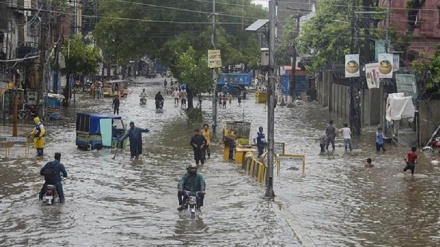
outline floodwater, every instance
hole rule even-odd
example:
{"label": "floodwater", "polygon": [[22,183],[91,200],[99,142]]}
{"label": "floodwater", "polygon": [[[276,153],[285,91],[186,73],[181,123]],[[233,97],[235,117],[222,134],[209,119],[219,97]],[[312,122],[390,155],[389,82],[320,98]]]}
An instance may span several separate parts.
{"label": "floodwater", "polygon": [[[22,158],[22,150],[14,147],[11,159],[2,157],[0,169],[0,230],[0,246],[237,246],[440,246],[440,234],[438,193],[440,168],[428,162],[432,159],[419,151],[421,158],[414,177],[402,174],[406,149],[388,146],[386,153],[375,154],[373,131],[366,130],[362,136],[353,138],[355,151],[344,154],[342,140],[338,139],[336,151],[320,155],[318,137],[332,116],[340,127],[340,120],[312,102],[294,108],[276,107],[275,140],[286,144],[286,153],[306,154],[306,175],[302,178],[301,171],[287,170],[293,166],[301,169],[301,161],[283,161],[280,173],[274,177],[275,202],[266,202],[263,198],[265,188],[253,179],[243,174],[237,165],[223,161],[220,145],[214,145],[211,158],[200,170],[207,182],[204,211],[193,221],[184,213],[177,212],[176,184],[185,171],[184,166],[192,160],[192,151],[189,142],[193,129],[202,125],[187,122],[184,112],[174,106],[172,97],[167,95],[163,113],[156,113],[152,99],[158,90],[164,91],[159,84],[132,85],[129,97],[121,101],[120,112],[125,122],[134,121],[137,126],[150,129],[150,133],[144,134],[144,155],[140,161],[130,161],[128,148],[113,161],[111,150],[81,151],[75,147],[75,111],[111,113],[111,99],[91,100],[88,95],[77,95],[76,107],[71,107],[66,120],[46,123],[48,133],[46,155],[43,160]],[[66,201],[64,205],[46,206],[39,202],[37,194],[43,181],[38,170],[58,151],[63,153],[62,159],[70,178],[63,180]],[[261,124],[266,130],[266,110],[264,104],[255,104],[251,94],[249,99],[243,101],[241,106],[235,101],[227,105],[227,109],[219,109],[219,122],[244,119],[252,122],[252,136]],[[150,95],[146,107],[139,105],[139,93],[145,87]],[[210,123],[211,102],[207,98],[202,106]],[[372,157],[375,168],[363,168],[364,160]]]}

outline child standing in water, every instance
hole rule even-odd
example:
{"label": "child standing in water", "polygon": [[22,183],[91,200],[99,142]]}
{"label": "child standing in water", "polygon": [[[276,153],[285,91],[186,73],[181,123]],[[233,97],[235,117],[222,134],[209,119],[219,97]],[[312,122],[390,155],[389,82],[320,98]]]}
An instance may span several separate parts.
{"label": "child standing in water", "polygon": [[325,152],[325,147],[327,140],[327,136],[324,132],[320,137],[320,143],[321,153],[324,152]]}
{"label": "child standing in water", "polygon": [[416,162],[417,164],[417,157],[418,159],[416,152],[417,148],[416,147],[412,147],[410,152],[408,152],[405,158],[404,158],[406,162],[406,166],[403,171],[405,174],[407,170],[411,170],[411,175],[414,175],[415,167]]}
{"label": "child standing in water", "polygon": [[384,134],[381,127],[379,127],[377,132],[376,133],[376,151],[379,152],[380,152],[380,149],[382,149],[384,153],[386,151],[384,147]]}

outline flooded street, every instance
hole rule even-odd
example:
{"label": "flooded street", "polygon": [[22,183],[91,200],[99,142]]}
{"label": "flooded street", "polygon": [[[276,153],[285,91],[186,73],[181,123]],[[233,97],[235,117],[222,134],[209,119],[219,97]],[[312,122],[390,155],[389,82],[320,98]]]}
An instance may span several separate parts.
{"label": "flooded street", "polygon": [[[177,181],[185,172],[185,165],[194,161],[189,141],[194,129],[202,125],[189,123],[180,108],[174,108],[172,96],[165,96],[164,113],[156,113],[154,106],[154,95],[163,89],[162,84],[137,84],[130,87],[129,98],[121,100],[120,112],[126,125],[133,120],[137,126],[150,129],[150,133],[143,134],[144,154],[140,161],[131,161],[128,147],[113,160],[111,150],[83,151],[77,149],[75,143],[75,111],[112,113],[110,98],[94,100],[87,95],[77,95],[76,107],[70,107],[67,121],[45,123],[48,137],[44,160],[18,158],[8,159],[2,156],[0,170],[0,214],[0,246],[241,246],[440,246],[439,200],[440,168],[430,163],[430,158],[418,150],[420,158],[415,177],[402,174],[404,154],[409,150],[388,145],[386,153],[375,154],[374,128],[367,129],[362,136],[353,138],[354,149],[353,153],[344,153],[341,138],[337,138],[337,145],[334,153],[319,154],[319,137],[330,118],[334,118],[337,126],[341,128],[342,122],[314,103],[306,103],[293,109],[276,106],[275,140],[286,144],[286,153],[306,154],[306,177],[301,177],[301,171],[287,170],[293,166],[301,168],[300,161],[282,161],[280,174],[274,176],[275,203],[268,203],[263,198],[265,188],[250,177],[244,175],[238,165],[222,161],[221,145],[214,144],[211,158],[199,171],[206,179],[207,187],[203,212],[197,219],[191,220],[188,215],[177,211]],[[40,202],[37,195],[44,180],[39,174],[40,168],[53,157],[54,152],[62,152],[61,162],[66,166],[69,177],[63,181],[66,204],[47,207]],[[223,121],[244,120],[252,122],[251,139],[261,125],[267,130],[266,109],[264,104],[255,104],[253,94],[239,106],[235,100],[224,109],[219,109],[220,134]],[[205,99],[202,105],[208,123],[211,122],[211,100]],[[148,92],[147,106],[139,106],[139,95],[144,87]],[[363,168],[367,157],[373,158],[374,169]],[[14,147],[11,152],[21,153],[25,152]]]}

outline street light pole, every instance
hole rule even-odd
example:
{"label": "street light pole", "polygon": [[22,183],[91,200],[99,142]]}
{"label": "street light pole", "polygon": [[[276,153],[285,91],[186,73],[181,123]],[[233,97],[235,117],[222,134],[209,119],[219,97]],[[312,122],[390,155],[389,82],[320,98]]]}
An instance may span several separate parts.
{"label": "street light pole", "polygon": [[[217,121],[218,108],[217,107],[218,96],[217,87],[217,76],[216,69],[214,68],[212,69],[213,85],[213,100],[212,104],[213,114],[213,119],[212,130],[213,134],[212,137],[215,142],[217,139],[216,135]],[[216,32],[216,10],[215,6],[216,4],[215,0],[213,0],[212,3],[212,41],[213,49],[216,50],[217,41]]]}
{"label": "street light pole", "polygon": [[267,117],[268,125],[268,132],[267,165],[268,170],[267,173],[267,181],[265,197],[268,199],[273,199],[275,196],[273,189],[274,151],[274,124],[275,92],[275,82],[274,78],[275,62],[275,42],[276,12],[276,0],[271,0],[269,3],[269,14],[270,16],[269,21],[270,25],[269,42],[269,73],[268,96],[268,113]]}

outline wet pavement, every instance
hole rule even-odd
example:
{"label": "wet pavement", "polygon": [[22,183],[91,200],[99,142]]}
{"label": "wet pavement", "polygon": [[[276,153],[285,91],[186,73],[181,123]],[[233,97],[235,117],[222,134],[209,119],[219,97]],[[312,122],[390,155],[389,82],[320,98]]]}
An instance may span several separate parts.
{"label": "wet pavement", "polygon": [[[137,126],[149,128],[151,132],[144,135],[144,155],[140,161],[130,161],[128,148],[113,161],[111,150],[81,151],[75,147],[75,111],[111,113],[111,99],[92,100],[86,95],[78,95],[76,106],[70,108],[65,121],[47,123],[48,134],[45,160],[27,159],[19,157],[1,158],[0,179],[3,185],[0,189],[0,246],[251,246],[440,246],[438,192],[440,169],[429,162],[430,158],[419,152],[421,157],[415,178],[401,173],[404,165],[403,158],[407,150],[389,145],[386,153],[375,154],[374,133],[366,131],[363,136],[354,138],[354,152],[343,153],[342,140],[338,138],[336,151],[320,155],[318,138],[324,129],[329,118],[334,118],[338,126],[342,125],[339,119],[313,103],[307,103],[292,109],[277,106],[275,123],[276,141],[286,142],[286,153],[306,154],[306,177],[301,177],[301,171],[287,170],[293,166],[300,168],[300,161],[284,161],[279,175],[274,178],[276,198],[275,203],[268,203],[262,198],[265,188],[243,173],[237,165],[222,161],[222,151],[219,145],[214,146],[210,160],[200,170],[207,182],[207,192],[202,214],[193,221],[184,213],[177,213],[176,185],[188,162],[192,162],[192,151],[188,143],[194,129],[202,125],[189,123],[181,109],[175,108],[171,96],[165,97],[164,113],[156,113],[152,99],[161,86],[150,81],[149,85],[136,84],[131,87],[129,98],[121,100],[120,112],[125,123],[134,121]],[[43,181],[38,171],[58,150],[63,153],[62,160],[70,176],[63,181],[66,198],[65,205],[45,206],[38,201],[37,194]],[[252,122],[252,136],[260,125],[266,127],[266,110],[264,104],[255,104],[253,96],[240,105],[235,101],[224,109],[219,109],[219,122],[244,119]],[[146,106],[139,106],[139,94],[145,87],[150,95]],[[210,123],[211,102],[207,98],[202,106]],[[363,165],[367,157],[373,158],[374,168],[366,169]]]}

